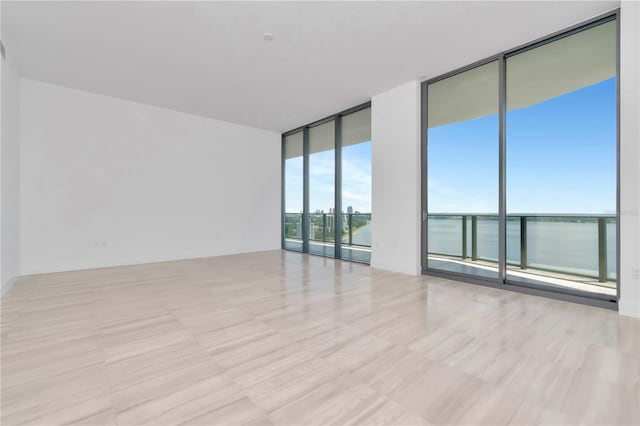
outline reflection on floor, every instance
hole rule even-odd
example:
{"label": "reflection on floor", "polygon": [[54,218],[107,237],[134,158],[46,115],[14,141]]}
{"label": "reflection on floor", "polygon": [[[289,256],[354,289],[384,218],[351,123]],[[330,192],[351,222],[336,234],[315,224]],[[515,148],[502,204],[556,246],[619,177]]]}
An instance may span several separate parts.
{"label": "reflection on floor", "polygon": [[412,276],[380,270],[356,263],[280,250],[256,253],[22,277],[2,299],[1,425],[115,424],[268,425],[535,425],[539,424],[640,425],[640,320],[624,317],[613,311],[426,276]]}
{"label": "reflection on floor", "polygon": [[[550,287],[554,287],[577,290],[585,292],[610,296],[616,296],[616,283],[610,281],[606,283],[601,283],[594,279],[578,276],[538,270],[534,268],[530,268],[523,270],[518,267],[508,265],[507,270],[509,280],[525,284]],[[463,260],[441,256],[430,255],[428,258],[428,264],[430,268],[478,276],[484,278],[498,278],[498,268],[494,262]]]}

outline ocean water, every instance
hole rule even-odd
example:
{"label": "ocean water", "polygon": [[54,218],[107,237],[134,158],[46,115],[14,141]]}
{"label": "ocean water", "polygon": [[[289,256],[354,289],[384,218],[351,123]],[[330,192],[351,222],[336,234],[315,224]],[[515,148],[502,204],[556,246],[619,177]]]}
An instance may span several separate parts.
{"label": "ocean water", "polygon": [[[527,266],[594,277],[598,277],[598,230],[597,221],[593,220],[562,222],[538,218],[527,221]],[[462,251],[462,218],[450,218],[430,217],[428,223],[428,251],[432,253],[460,256]],[[498,219],[477,219],[477,232],[478,258],[498,262]],[[508,219],[507,224],[507,262],[515,264],[520,264],[520,219]],[[612,280],[616,280],[616,222],[608,219],[607,226],[607,277]],[[357,245],[371,246],[371,224],[369,223],[353,232],[353,243]],[[471,257],[471,217],[467,216],[467,256]],[[348,237],[344,237],[343,243],[348,243]]]}
{"label": "ocean water", "polygon": [[[352,243],[356,245],[365,246],[371,246],[371,224],[369,223],[353,231],[352,238]],[[349,239],[347,235],[342,241],[344,243],[348,243]]]}
{"label": "ocean water", "polygon": [[[572,221],[560,222],[538,218],[527,221],[527,266],[596,277],[598,276],[598,226],[595,220],[580,222]],[[436,218],[430,217],[428,223],[428,252],[460,256],[462,251],[462,218]],[[477,227],[478,258],[497,261],[498,257],[498,221],[491,219],[478,219]],[[520,219],[507,220],[507,262],[520,264]],[[607,274],[609,279],[616,279],[616,222],[610,219],[607,224]],[[471,256],[471,219],[467,216],[467,256]]]}

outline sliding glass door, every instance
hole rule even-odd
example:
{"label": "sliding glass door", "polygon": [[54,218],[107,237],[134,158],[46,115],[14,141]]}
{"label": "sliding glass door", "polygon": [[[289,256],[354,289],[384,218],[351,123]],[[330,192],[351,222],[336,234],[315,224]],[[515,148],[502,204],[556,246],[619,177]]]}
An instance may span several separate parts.
{"label": "sliding glass door", "polygon": [[429,84],[427,88],[428,139],[427,169],[428,205],[428,267],[441,270],[491,278],[498,278],[498,133],[499,129],[498,110],[498,61],[493,61]]}
{"label": "sliding glass door", "polygon": [[487,60],[423,83],[423,158],[424,162],[423,267],[425,272],[475,278],[494,285],[512,285],[608,302],[617,300],[617,214],[617,149],[618,145],[617,16],[613,14],[546,39],[496,56]]}
{"label": "sliding glass door", "polygon": [[507,280],[537,286],[556,287],[616,296],[616,212],[617,140],[616,21],[607,21],[564,38],[506,57],[506,173],[507,239],[515,243],[507,246]]}

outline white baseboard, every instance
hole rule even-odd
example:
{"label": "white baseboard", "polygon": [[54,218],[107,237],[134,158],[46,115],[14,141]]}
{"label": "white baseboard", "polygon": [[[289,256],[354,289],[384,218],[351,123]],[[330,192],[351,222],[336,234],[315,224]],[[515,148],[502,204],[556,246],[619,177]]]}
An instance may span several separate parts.
{"label": "white baseboard", "polygon": [[13,276],[1,284],[1,290],[0,297],[3,297],[11,288],[15,283],[18,280],[19,276]]}

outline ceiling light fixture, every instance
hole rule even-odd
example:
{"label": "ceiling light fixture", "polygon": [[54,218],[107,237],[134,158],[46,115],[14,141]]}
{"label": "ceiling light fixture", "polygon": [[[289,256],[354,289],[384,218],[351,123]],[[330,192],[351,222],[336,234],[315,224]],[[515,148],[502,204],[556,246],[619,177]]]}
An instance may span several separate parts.
{"label": "ceiling light fixture", "polygon": [[263,39],[266,41],[270,41],[274,40],[275,36],[271,33],[265,32],[263,35]]}

